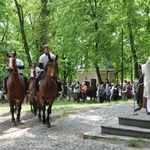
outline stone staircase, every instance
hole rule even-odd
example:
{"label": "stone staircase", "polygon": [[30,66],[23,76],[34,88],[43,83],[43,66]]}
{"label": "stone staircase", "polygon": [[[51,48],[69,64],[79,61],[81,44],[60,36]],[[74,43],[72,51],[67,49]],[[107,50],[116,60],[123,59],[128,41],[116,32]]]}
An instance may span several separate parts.
{"label": "stone staircase", "polygon": [[92,131],[88,132],[83,135],[83,138],[87,138],[90,136],[92,136],[94,138],[110,138],[117,137],[121,139],[125,139],[129,140],[133,138],[141,138],[150,139],[150,115],[147,114],[145,110],[146,109],[143,109],[136,113],[138,114],[136,116],[133,112],[133,114],[125,115],[127,116],[120,116],[117,118],[111,120],[103,125],[101,125],[101,127],[93,129]]}
{"label": "stone staircase", "polygon": [[101,133],[104,134],[117,135],[122,136],[126,136],[140,138],[146,138],[150,139],[150,115],[146,114],[147,113],[143,110],[139,110],[142,112],[138,112],[138,115],[131,114],[125,117],[123,116],[118,117],[118,122],[109,122],[108,124],[101,126]]}

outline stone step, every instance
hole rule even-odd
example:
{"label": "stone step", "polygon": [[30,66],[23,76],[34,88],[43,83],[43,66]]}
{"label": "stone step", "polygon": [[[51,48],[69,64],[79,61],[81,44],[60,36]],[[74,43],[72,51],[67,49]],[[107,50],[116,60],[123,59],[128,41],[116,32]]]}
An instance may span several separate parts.
{"label": "stone step", "polygon": [[[120,126],[121,125],[132,126],[137,127],[150,129],[150,120],[144,120],[146,119],[144,118],[140,118],[136,117],[138,118],[134,118],[128,117],[129,118],[125,117],[118,117],[119,121]],[[150,115],[149,118],[150,119]]]}
{"label": "stone step", "polygon": [[135,127],[123,125],[117,124],[115,125],[107,125],[101,126],[101,133],[103,134],[118,135],[123,136],[127,136],[139,138],[145,138],[150,139],[150,130],[145,128]]}
{"label": "stone step", "polygon": [[94,129],[91,131],[84,134],[84,138],[92,137],[99,138],[106,138],[119,137],[120,139],[141,138],[148,140],[150,139],[150,115],[148,115],[145,110],[146,109],[141,109],[139,112],[135,113],[128,114],[128,113],[123,116],[119,116],[118,118],[111,118],[106,124],[106,122],[101,125],[101,127]]}

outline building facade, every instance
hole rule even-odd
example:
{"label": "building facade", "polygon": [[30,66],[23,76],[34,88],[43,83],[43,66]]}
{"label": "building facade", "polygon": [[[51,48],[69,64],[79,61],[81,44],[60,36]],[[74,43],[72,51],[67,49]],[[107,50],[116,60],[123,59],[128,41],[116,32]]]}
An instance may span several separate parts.
{"label": "building facade", "polygon": [[[94,87],[99,84],[97,76],[96,71],[84,71],[83,69],[79,69],[78,71],[77,69],[77,81],[79,81],[81,83],[86,82],[88,87],[93,87],[94,85]],[[115,82],[115,70],[113,69],[100,69],[99,72],[100,70],[100,74],[103,82],[105,83],[106,81],[107,78],[111,83],[114,82]]]}

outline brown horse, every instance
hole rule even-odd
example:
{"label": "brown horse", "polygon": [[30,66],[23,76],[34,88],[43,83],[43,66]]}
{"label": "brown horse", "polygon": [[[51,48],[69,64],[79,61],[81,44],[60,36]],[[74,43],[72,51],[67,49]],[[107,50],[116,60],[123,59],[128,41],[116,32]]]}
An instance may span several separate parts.
{"label": "brown horse", "polygon": [[[39,121],[41,121],[41,109],[43,113],[43,123],[47,123],[47,126],[49,129],[50,125],[50,121],[49,116],[51,113],[51,111],[52,105],[56,97],[58,92],[58,88],[56,83],[55,81],[57,73],[58,65],[57,63],[58,55],[56,56],[55,60],[52,60],[50,57],[50,55],[48,55],[49,57],[49,61],[46,66],[45,68],[45,72],[39,85],[39,92],[37,93],[38,97],[39,114]],[[45,114],[46,106],[48,106],[47,111],[47,118]]]}
{"label": "brown horse", "polygon": [[34,87],[36,75],[36,69],[35,71],[36,65],[37,64],[33,64],[33,65],[30,69],[29,75],[30,79],[29,86],[29,95],[28,93],[27,98],[30,103],[31,108],[31,112],[33,112],[36,116],[37,108],[37,98],[34,94],[33,96],[33,92],[32,92]]}
{"label": "brown horse", "polygon": [[17,108],[17,118],[16,118],[18,122],[20,122],[20,118],[21,110],[22,103],[25,97],[25,85],[24,80],[18,72],[17,66],[16,63],[16,52],[13,52],[9,54],[7,53],[6,52],[7,62],[7,68],[9,71],[9,77],[6,84],[7,86],[7,95],[6,95],[8,99],[8,101],[10,105],[10,110],[12,117],[12,122],[15,126],[16,124],[15,118],[14,116],[15,108]]}

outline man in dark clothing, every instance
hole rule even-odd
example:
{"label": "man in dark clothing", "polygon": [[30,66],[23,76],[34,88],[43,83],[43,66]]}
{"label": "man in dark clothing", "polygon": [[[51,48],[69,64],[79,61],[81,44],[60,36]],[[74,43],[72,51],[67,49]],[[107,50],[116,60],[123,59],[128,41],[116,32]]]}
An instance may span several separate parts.
{"label": "man in dark clothing", "polygon": [[138,89],[137,93],[138,91],[137,96],[138,94],[137,99],[137,104],[139,104],[139,105],[143,103],[143,93],[144,83],[143,85],[144,79],[144,74],[142,72],[142,64],[139,64],[139,68],[141,71],[141,76],[139,78]]}

